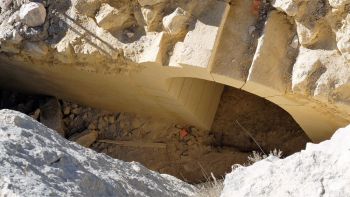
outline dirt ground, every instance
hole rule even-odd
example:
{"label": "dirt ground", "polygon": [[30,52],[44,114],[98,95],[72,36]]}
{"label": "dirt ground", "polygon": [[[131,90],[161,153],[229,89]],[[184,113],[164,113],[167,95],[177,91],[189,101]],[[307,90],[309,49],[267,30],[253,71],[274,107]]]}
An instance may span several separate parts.
{"label": "dirt ground", "polygon": [[197,183],[205,181],[211,172],[218,178],[222,177],[231,170],[231,166],[236,163],[241,164],[247,163],[247,157],[254,151],[260,151],[255,141],[261,146],[264,152],[276,149],[282,150],[284,157],[304,148],[309,139],[289,114],[277,106],[261,98],[246,92],[233,88],[226,87],[223,93],[211,131],[200,130],[190,125],[183,125],[150,117],[139,116],[131,113],[113,113],[80,105],[70,102],[44,96],[30,96],[6,91],[2,91],[0,95],[0,108],[11,108],[28,114],[50,127],[55,129],[65,137],[75,141],[83,135],[85,145],[98,152],[104,153],[112,157],[126,161],[136,161],[155,171],[170,174],[192,183]]}

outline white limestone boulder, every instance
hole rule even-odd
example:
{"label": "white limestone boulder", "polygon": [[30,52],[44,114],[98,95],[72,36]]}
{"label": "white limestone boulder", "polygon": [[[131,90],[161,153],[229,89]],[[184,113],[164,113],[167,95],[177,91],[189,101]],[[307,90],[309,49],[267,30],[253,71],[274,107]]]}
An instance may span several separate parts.
{"label": "white limestone boulder", "polygon": [[284,196],[306,196],[310,197],[329,196],[350,196],[350,168],[348,167],[350,164],[350,125],[345,128],[340,129],[335,133],[331,139],[318,144],[308,143],[306,149],[298,153],[296,153],[284,159],[281,159],[271,156],[248,167],[239,166],[226,176],[224,187],[221,197],[246,196],[256,196],[254,197],[265,196],[277,197]]}
{"label": "white limestone boulder", "polygon": [[20,9],[19,16],[21,21],[29,27],[34,27],[43,25],[45,21],[46,17],[46,10],[43,4],[35,2],[31,2],[29,3],[23,4]]}
{"label": "white limestone boulder", "polygon": [[154,197],[161,196],[190,196],[194,194],[194,187],[179,180],[169,175],[164,175],[151,171],[139,164],[134,162],[125,162],[113,159],[103,154],[100,154],[68,141],[52,130],[39,123],[30,117],[15,111],[7,110],[0,110],[0,196],[143,196],[150,196]]}

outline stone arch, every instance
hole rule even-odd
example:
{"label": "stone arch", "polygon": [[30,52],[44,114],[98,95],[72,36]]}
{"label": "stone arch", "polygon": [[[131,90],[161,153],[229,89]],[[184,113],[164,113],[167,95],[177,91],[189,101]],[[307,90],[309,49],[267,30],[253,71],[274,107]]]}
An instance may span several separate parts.
{"label": "stone arch", "polygon": [[[286,15],[275,10],[263,17],[258,17],[251,12],[252,1],[234,1],[230,4],[225,1],[213,1],[209,10],[203,9],[203,13],[194,18],[189,29],[183,32],[184,37],[177,39],[165,31],[150,32],[137,41],[130,43],[122,43],[106,31],[95,31],[102,30],[93,20],[76,21],[62,17],[71,30],[50,50],[48,43],[23,40],[23,45],[12,45],[8,48],[2,44],[0,59],[0,85],[25,89],[44,94],[51,95],[89,105],[115,111],[129,111],[154,115],[165,118],[179,119],[204,128],[209,128],[219,99],[223,84],[247,91],[271,101],[290,113],[313,141],[320,141],[329,137],[337,128],[342,127],[350,122],[348,98],[349,87],[346,80],[326,77],[338,72],[349,73],[349,64],[335,51],[324,51],[318,53],[297,44],[294,49],[295,26]],[[180,92],[189,89],[192,96],[184,98]],[[334,80],[343,82],[335,87]],[[309,61],[298,61],[303,58]],[[329,63],[334,61],[337,65]],[[322,78],[326,78],[318,84]]]}

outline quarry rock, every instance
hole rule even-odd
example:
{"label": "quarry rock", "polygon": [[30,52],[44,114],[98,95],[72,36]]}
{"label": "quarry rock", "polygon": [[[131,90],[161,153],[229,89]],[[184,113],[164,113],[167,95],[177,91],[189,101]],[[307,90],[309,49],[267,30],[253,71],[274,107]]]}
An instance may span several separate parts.
{"label": "quarry rock", "polygon": [[304,45],[310,45],[316,42],[315,39],[316,39],[318,35],[320,30],[320,26],[319,25],[315,25],[315,27],[309,27],[305,24],[302,23],[298,21],[296,21],[297,29],[298,36],[301,44]]}
{"label": "quarry rock", "polygon": [[154,172],[135,162],[125,162],[113,159],[103,154],[100,154],[69,141],[63,138],[54,131],[37,122],[28,116],[11,110],[0,110],[0,194],[6,196],[121,196],[192,196],[196,190],[194,187],[171,176]]}
{"label": "quarry rock", "polygon": [[247,167],[239,166],[235,166],[230,174],[226,175],[223,192],[220,197],[243,196],[308,196],[312,197],[325,196],[350,196],[350,190],[348,186],[350,183],[350,169],[347,167],[350,163],[350,126],[346,126],[348,127],[337,130],[331,139],[317,144],[308,143],[305,150],[294,154],[286,158],[282,159],[272,156],[257,162],[252,165]]}
{"label": "quarry rock", "polygon": [[299,39],[297,35],[296,34],[293,38],[293,39],[290,45],[292,48],[297,49],[299,45]]}
{"label": "quarry rock", "polygon": [[30,3],[23,4],[20,9],[19,16],[21,21],[29,27],[34,27],[42,25],[45,21],[46,17],[46,10],[43,4],[35,2],[28,2]]}
{"label": "quarry rock", "polygon": [[298,12],[298,2],[301,0],[273,0],[272,2],[272,6],[279,10],[284,12],[288,15],[291,16],[295,16]]}

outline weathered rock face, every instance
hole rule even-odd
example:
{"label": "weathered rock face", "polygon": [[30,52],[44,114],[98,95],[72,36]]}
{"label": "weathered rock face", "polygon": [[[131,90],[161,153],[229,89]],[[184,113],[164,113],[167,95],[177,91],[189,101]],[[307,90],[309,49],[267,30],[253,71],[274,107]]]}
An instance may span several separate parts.
{"label": "weathered rock face", "polygon": [[1,28],[0,34],[1,50],[0,81],[2,86],[19,87],[38,92],[78,101],[84,104],[116,111],[131,111],[184,121],[205,128],[211,126],[224,84],[248,91],[271,101],[288,111],[315,142],[329,137],[336,128],[346,125],[350,122],[349,57],[349,1],[345,0],[312,1],[294,0],[275,0],[269,1],[249,0],[245,1],[193,0],[126,1],[75,0],[55,1],[48,0],[45,4],[47,14],[43,26],[31,27],[19,19],[20,8],[27,5],[20,0],[13,4],[2,4],[12,9],[2,9],[0,14]]}
{"label": "weathered rock face", "polygon": [[349,187],[350,181],[350,170],[348,167],[350,163],[350,125],[345,128],[339,129],[330,140],[325,141],[319,144],[308,144],[305,150],[283,159],[278,159],[277,157],[271,156],[248,167],[236,166],[232,173],[227,175],[224,184],[224,189],[220,197],[243,196],[308,196],[312,197],[325,196],[350,196],[350,191]]}
{"label": "weathered rock face", "polygon": [[103,154],[99,154],[91,150],[82,147],[66,140],[53,131],[44,126],[25,115],[18,112],[7,110],[0,110],[0,196],[7,196],[106,196],[190,196],[194,194],[195,188],[169,175],[162,175],[149,170],[137,163],[133,162],[129,163],[113,159]]}

